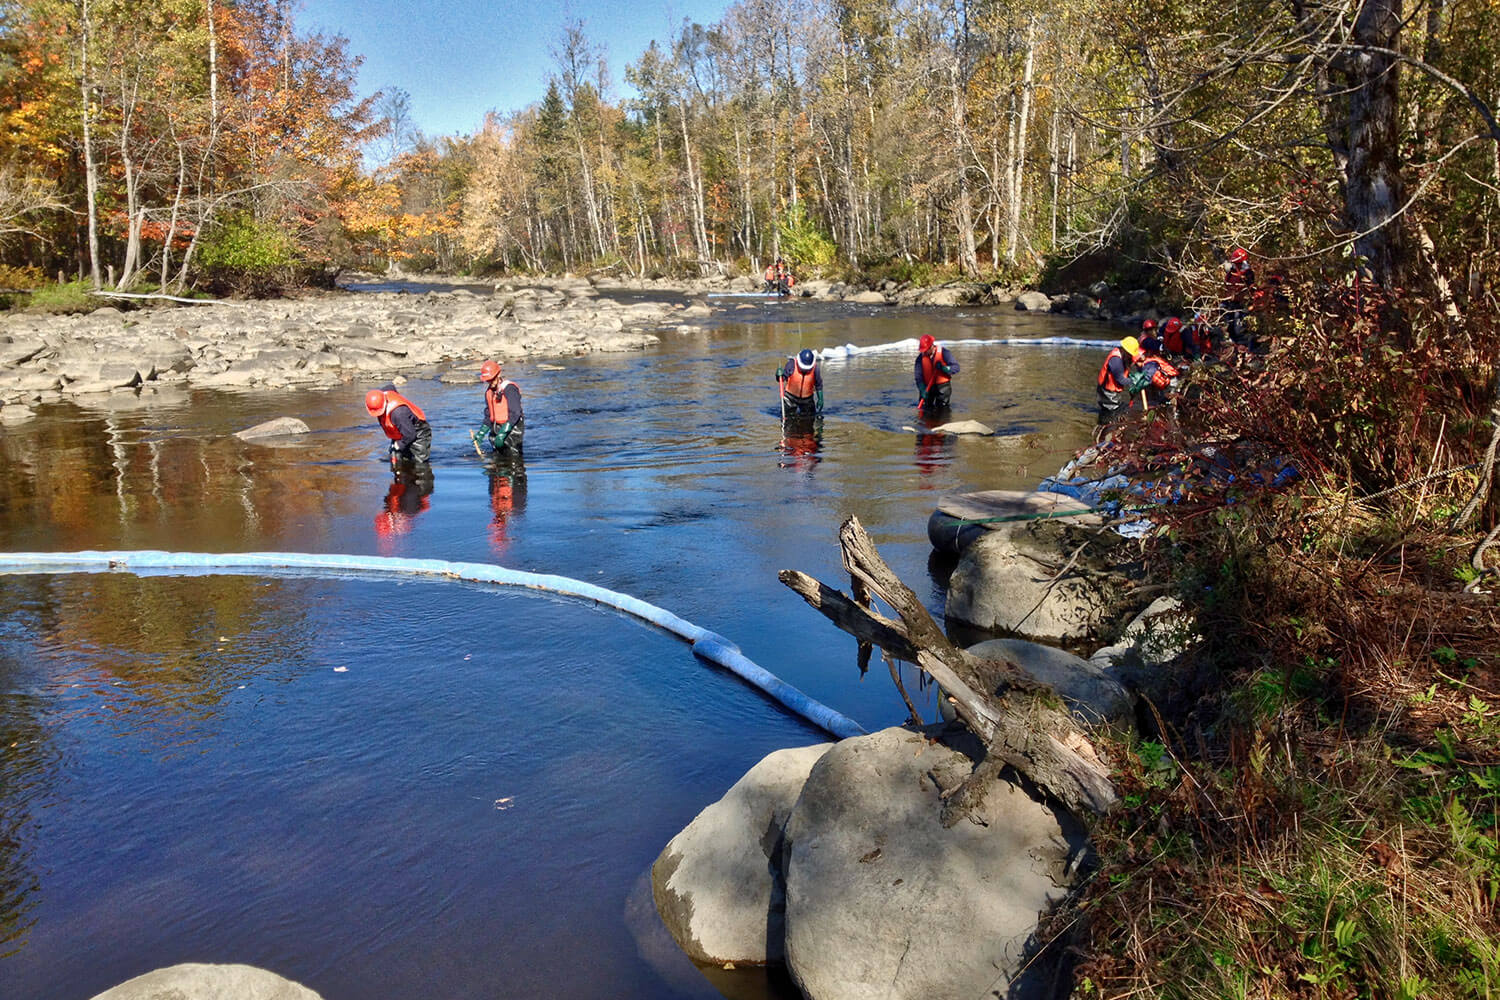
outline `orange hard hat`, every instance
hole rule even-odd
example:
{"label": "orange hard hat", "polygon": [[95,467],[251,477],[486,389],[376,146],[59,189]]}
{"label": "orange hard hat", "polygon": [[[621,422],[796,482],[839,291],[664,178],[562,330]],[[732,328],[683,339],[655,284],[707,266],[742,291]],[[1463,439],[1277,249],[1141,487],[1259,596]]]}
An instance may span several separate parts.
{"label": "orange hard hat", "polygon": [[1157,323],[1155,319],[1147,318],[1142,323],[1141,327],[1142,331],[1151,331],[1156,329]]}
{"label": "orange hard hat", "polygon": [[919,341],[919,351],[926,352],[934,348],[935,340],[931,335],[922,335]]}
{"label": "orange hard hat", "polygon": [[1229,262],[1237,263],[1245,261],[1248,257],[1247,251],[1243,248],[1238,246],[1231,249],[1228,255]]}
{"label": "orange hard hat", "polygon": [[500,364],[492,360],[485,360],[480,368],[479,375],[480,382],[490,382],[502,373]]}
{"label": "orange hard hat", "polygon": [[373,415],[378,415],[385,409],[385,395],[383,391],[376,389],[368,391],[365,397],[365,406],[369,413]]}
{"label": "orange hard hat", "polygon": [[1182,320],[1175,316],[1166,320],[1164,327],[1164,332],[1171,333],[1181,329],[1182,325]]}

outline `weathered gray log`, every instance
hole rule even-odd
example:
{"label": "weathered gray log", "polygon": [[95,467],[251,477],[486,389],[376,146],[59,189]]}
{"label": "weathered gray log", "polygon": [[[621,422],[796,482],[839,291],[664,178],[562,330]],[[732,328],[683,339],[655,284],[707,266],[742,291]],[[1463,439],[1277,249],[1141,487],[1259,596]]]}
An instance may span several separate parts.
{"label": "weathered gray log", "polygon": [[[839,532],[844,565],[858,595],[873,594],[898,614],[900,621],[888,619],[811,577],[794,570],[781,571],[778,579],[858,641],[873,643],[897,658],[913,663],[934,679],[953,703],[957,716],[985,743],[990,766],[977,769],[973,778],[976,787],[997,762],[1005,764],[1076,813],[1104,813],[1118,800],[1104,760],[1049,686],[1034,681],[1012,663],[978,659],[950,642],[917,597],[882,560],[873,543],[856,518],[847,518]],[[978,787],[963,788],[965,799],[982,792]]]}

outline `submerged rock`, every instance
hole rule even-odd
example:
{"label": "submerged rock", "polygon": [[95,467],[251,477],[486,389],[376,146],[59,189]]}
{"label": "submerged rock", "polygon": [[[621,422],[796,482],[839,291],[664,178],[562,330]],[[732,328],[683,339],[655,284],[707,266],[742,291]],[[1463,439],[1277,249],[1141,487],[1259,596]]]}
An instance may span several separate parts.
{"label": "submerged rock", "polygon": [[320,995],[309,989],[268,971],[247,965],[186,963],[150,972],[98,994],[93,1000],[321,1000]]}
{"label": "submerged rock", "polygon": [[309,426],[299,419],[290,417],[280,417],[237,432],[234,436],[242,440],[254,440],[267,438],[306,434],[310,432]]}

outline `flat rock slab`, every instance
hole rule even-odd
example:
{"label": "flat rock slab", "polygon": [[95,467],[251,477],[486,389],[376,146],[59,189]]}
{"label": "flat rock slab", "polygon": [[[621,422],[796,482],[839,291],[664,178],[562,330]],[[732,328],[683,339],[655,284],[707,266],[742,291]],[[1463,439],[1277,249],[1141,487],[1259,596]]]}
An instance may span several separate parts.
{"label": "flat rock slab", "polygon": [[93,1000],[321,1000],[320,994],[268,971],[246,965],[224,965],[188,963],[157,970],[137,977],[97,995]]}
{"label": "flat rock slab", "polygon": [[[1075,498],[1058,493],[1012,490],[992,490],[943,496],[938,502],[937,511],[952,517],[975,521],[1001,517],[1015,517],[1019,520],[1040,515],[1056,516],[1070,514],[1080,515],[1069,519],[1075,523],[1097,527],[1102,521],[1089,505]],[[995,526],[1007,522],[989,522]]]}

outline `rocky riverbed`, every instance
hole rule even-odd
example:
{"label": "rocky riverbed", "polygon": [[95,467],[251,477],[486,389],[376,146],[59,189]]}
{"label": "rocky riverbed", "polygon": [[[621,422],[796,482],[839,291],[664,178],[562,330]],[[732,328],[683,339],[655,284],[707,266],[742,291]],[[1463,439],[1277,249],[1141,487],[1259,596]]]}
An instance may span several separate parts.
{"label": "rocky riverbed", "polygon": [[443,364],[476,364],[484,358],[571,356],[595,352],[637,350],[656,342],[658,334],[712,315],[707,304],[680,302],[622,302],[604,296],[582,280],[480,294],[470,290],[337,293],[283,300],[235,301],[125,309],[108,304],[84,315],[60,316],[16,312],[0,317],[0,421],[26,419],[32,404],[69,397],[84,402],[113,392],[147,390],[171,384],[224,388],[314,386],[358,379],[375,380]]}

